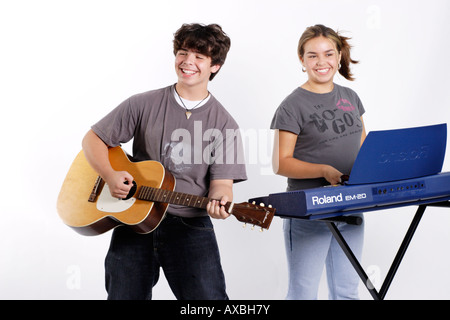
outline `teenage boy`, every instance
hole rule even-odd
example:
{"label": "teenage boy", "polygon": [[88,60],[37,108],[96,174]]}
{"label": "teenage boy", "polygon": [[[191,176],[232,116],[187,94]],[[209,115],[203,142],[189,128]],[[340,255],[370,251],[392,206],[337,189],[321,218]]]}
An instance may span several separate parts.
{"label": "teenage boy", "polygon": [[125,199],[132,185],[133,177],[127,172],[119,172],[112,169],[108,159],[108,147],[114,147],[133,139],[133,161],[154,160],[161,162],[176,178],[176,191],[221,200],[209,202],[206,210],[189,207],[169,205],[166,217],[154,232],[146,234],[138,234],[126,227],[119,227],[114,230],[105,263],[107,299],[152,299],[152,287],[157,283],[161,267],[172,291],[177,299],[228,299],[216,238],[210,218],[224,219],[229,216],[223,205],[233,198],[233,183],[247,179],[242,157],[242,143],[238,130],[238,125],[232,117],[207,89],[208,84],[217,74],[224,63],[230,46],[230,40],[219,25],[184,24],[174,35],[175,71],[179,80],[175,85],[135,95],[126,100],[92,127],[83,139],[83,149],[90,164],[108,184],[112,196]]}

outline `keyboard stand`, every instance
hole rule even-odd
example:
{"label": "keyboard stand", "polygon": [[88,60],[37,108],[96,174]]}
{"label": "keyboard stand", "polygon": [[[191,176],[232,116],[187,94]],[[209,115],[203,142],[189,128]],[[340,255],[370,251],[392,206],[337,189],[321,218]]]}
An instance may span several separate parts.
{"label": "keyboard stand", "polygon": [[380,291],[377,291],[364,270],[336,226],[335,222],[325,219],[319,219],[316,221],[321,221],[326,223],[330,230],[356,271],[371,295],[376,300],[382,300],[384,299],[403,258],[422,217],[427,207],[450,207],[450,201],[445,201],[428,204],[419,205],[414,217],[409,227],[397,253],[391,266],[381,287]]}

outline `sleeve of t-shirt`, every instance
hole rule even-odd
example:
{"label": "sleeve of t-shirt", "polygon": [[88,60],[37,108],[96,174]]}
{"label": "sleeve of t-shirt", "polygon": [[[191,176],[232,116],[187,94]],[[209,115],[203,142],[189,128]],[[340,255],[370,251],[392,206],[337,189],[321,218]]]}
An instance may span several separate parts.
{"label": "sleeve of t-shirt", "polygon": [[362,102],[359,97],[360,96],[356,95],[357,99],[357,105],[359,112],[360,116],[363,116],[364,112],[365,114],[365,109]]}
{"label": "sleeve of t-shirt", "polygon": [[301,126],[297,118],[298,118],[288,104],[282,104],[277,109],[272,120],[270,128],[272,129],[276,129],[288,131],[298,135],[301,130]]}
{"label": "sleeve of t-shirt", "polygon": [[90,128],[99,136],[99,138],[110,147],[114,147],[132,140],[135,130],[136,120],[136,115],[132,107],[131,97],[123,102]]}
{"label": "sleeve of t-shirt", "polygon": [[349,88],[343,88],[348,91],[345,92],[349,95],[350,102],[351,101],[354,103],[356,103],[360,117],[365,113],[365,109],[362,102],[357,93],[353,90]]}

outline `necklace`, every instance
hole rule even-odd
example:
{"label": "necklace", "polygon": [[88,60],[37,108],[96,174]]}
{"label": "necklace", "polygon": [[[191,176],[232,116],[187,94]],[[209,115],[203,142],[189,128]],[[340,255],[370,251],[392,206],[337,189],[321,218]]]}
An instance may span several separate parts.
{"label": "necklace", "polygon": [[208,90],[208,95],[196,105],[190,109],[187,108],[183,101],[183,100],[178,93],[176,89],[176,86],[174,86],[175,91],[179,99],[184,107],[186,111],[185,114],[186,114],[186,118],[189,119],[192,114],[191,110],[195,109],[196,108],[200,105],[208,98],[210,94]]}

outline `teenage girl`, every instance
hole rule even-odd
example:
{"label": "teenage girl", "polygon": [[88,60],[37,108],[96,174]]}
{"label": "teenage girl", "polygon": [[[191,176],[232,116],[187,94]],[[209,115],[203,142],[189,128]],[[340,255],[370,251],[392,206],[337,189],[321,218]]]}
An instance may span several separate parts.
{"label": "teenage girl", "polygon": [[[339,184],[343,175],[349,174],[361,145],[366,135],[363,121],[364,107],[355,91],[332,82],[337,71],[348,80],[354,80],[349,64],[358,62],[350,58],[349,39],[322,25],[316,25],[306,29],[299,41],[298,54],[304,71],[308,76],[308,80],[286,97],[276,111],[271,124],[271,129],[275,129],[275,138],[273,164],[275,173],[287,177],[288,191]],[[287,299],[317,299],[318,288],[324,265],[326,266],[330,299],[358,299],[358,290],[359,278],[325,223],[298,219],[284,219],[285,243],[288,263],[289,281]],[[336,223],[339,229],[358,259],[361,259],[364,233],[364,225],[349,225],[345,223]]]}

